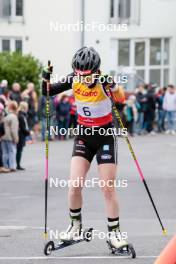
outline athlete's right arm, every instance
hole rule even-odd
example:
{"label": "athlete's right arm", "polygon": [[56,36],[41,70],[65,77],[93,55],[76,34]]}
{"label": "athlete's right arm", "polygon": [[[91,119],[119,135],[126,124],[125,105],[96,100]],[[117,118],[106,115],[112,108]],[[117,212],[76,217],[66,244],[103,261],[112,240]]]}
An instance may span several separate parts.
{"label": "athlete's right arm", "polygon": [[[73,79],[74,75],[74,73],[72,73],[68,75],[64,79],[56,83],[52,84],[50,84],[49,95],[52,96],[63,92],[68,90],[72,88]],[[46,96],[47,94],[47,81],[45,80],[43,80],[42,85],[42,94]]]}

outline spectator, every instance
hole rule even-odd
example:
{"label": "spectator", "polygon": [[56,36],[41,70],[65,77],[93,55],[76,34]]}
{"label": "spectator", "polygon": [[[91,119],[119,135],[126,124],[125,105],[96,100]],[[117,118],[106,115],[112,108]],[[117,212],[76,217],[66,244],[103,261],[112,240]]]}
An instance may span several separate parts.
{"label": "spectator", "polygon": [[36,127],[38,123],[38,100],[37,95],[35,91],[35,87],[33,83],[28,83],[27,87],[22,94],[22,99],[28,103],[28,123],[31,133],[34,129],[36,133]]}
{"label": "spectator", "polygon": [[[70,119],[70,108],[69,97],[67,95],[63,95],[59,103],[57,103],[56,108],[56,116],[58,127],[58,131],[60,132],[61,127],[62,129],[63,127],[66,132],[68,130]],[[66,139],[67,133],[61,133],[65,135],[61,135],[59,132],[59,139],[63,140]]]}
{"label": "spectator", "polygon": [[138,109],[138,113],[137,128],[137,132],[138,134],[142,134],[144,129],[144,114],[147,108],[147,102],[146,93],[143,85],[141,85],[140,84],[139,89],[136,95],[136,98],[139,105]]}
{"label": "spectator", "polygon": [[158,108],[158,116],[157,120],[158,132],[160,133],[164,131],[165,131],[165,110],[163,108],[163,104],[165,92],[167,88],[161,88],[158,92],[156,96],[156,100]]}
{"label": "spectator", "polygon": [[18,105],[19,105],[19,104],[21,101],[21,87],[19,83],[15,83],[12,85],[12,89],[9,93],[9,99],[13,101],[16,101]]}
{"label": "spectator", "polygon": [[[39,101],[39,111],[41,119],[41,136],[43,142],[45,140],[46,124],[46,97],[42,95]],[[54,126],[55,122],[55,112],[56,114],[55,110],[54,97],[51,97],[50,95],[49,108],[49,120],[50,126]],[[51,139],[50,135],[49,134],[49,139]]]}
{"label": "spectator", "polygon": [[18,132],[19,126],[18,118],[17,115],[17,111],[18,107],[17,102],[13,101],[8,103],[8,113],[6,117],[4,119],[4,127],[5,133],[2,139],[1,145],[2,145],[3,160],[3,164],[5,168],[10,169],[10,171],[16,171],[16,156],[17,144],[19,140]]}
{"label": "spectator", "polygon": [[11,171],[10,170],[4,167],[3,166],[2,154],[1,139],[5,132],[4,129],[4,114],[5,116],[4,110],[4,106],[1,102],[0,105],[0,172],[6,173]]}
{"label": "spectator", "polygon": [[7,99],[4,95],[0,95],[0,103],[3,104],[4,108],[5,111],[5,108],[8,104],[8,100]]}
{"label": "spectator", "polygon": [[154,128],[155,112],[156,108],[156,104],[155,89],[156,87],[150,84],[149,86],[148,84],[148,87],[146,97],[147,99],[146,104],[147,108],[145,114],[146,112],[146,129],[148,133],[155,134]]}
{"label": "spectator", "polygon": [[17,170],[26,170],[22,167],[21,166],[21,161],[23,149],[25,145],[27,135],[28,137],[30,133],[28,124],[27,120],[28,104],[25,102],[21,102],[19,106],[18,118],[19,122],[19,141],[17,145],[16,161],[17,163]]}
{"label": "spectator", "polygon": [[40,133],[39,117],[39,101],[38,96],[36,91],[34,90],[32,94],[33,99],[34,103],[35,114],[33,115],[35,115],[34,118],[34,123],[33,127],[35,138],[38,138]]}
{"label": "spectator", "polygon": [[8,92],[8,81],[6,80],[2,80],[2,81],[0,85],[0,95],[4,95],[7,96]]}
{"label": "spectator", "polygon": [[126,117],[126,125],[128,132],[131,136],[134,136],[134,122],[137,121],[137,112],[136,101],[136,97],[133,95],[131,95],[128,100],[127,100],[125,109],[124,109]]}
{"label": "spectator", "polygon": [[175,134],[174,125],[176,109],[176,94],[175,87],[173,85],[169,85],[166,93],[164,97],[163,107],[166,112],[167,119],[168,123],[168,128],[166,132],[166,134],[168,134],[170,133],[174,135]]}
{"label": "spectator", "polygon": [[35,87],[33,83],[28,83],[26,90],[22,93],[22,97],[23,101],[27,102],[28,104],[29,109],[28,110],[28,122],[30,130],[33,130],[34,126],[36,122],[36,119],[38,108],[37,96],[35,91]]}

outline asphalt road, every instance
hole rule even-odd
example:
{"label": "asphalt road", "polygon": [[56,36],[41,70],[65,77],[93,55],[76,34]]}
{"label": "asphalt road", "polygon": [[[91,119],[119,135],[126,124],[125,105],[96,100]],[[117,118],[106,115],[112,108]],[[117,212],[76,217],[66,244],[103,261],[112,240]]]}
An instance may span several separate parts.
{"label": "asphalt road", "polygon": [[[111,255],[107,247],[105,240],[101,240],[97,237],[90,243],[85,242],[53,253],[48,259],[43,254],[44,241],[43,236],[44,212],[44,166],[45,147],[44,143],[38,143],[34,145],[28,145],[25,149],[24,153],[23,164],[26,168],[26,172],[19,172],[11,174],[0,174],[0,263],[14,264],[21,263],[36,264],[40,263],[44,264],[67,263],[119,263],[152,264],[163,248],[176,231],[176,182],[175,178],[176,164],[176,136],[148,136],[132,138],[132,144],[143,170],[155,202],[164,224],[168,230],[168,236],[164,238],[159,224],[130,154],[124,139],[119,139],[119,179],[122,183],[123,180],[127,181],[127,188],[119,187],[118,189],[121,206],[121,225],[122,231],[128,235],[128,240],[133,243],[137,254],[137,259],[133,260],[129,259],[122,259]],[[68,224],[67,197],[67,188],[55,187],[49,189],[49,200],[48,225],[55,235],[66,228]],[[86,188],[84,191],[84,204],[83,213],[84,227],[93,227],[97,230],[106,231],[106,225],[104,209],[103,198],[99,189],[95,188]],[[50,177],[61,179],[68,179],[69,171],[69,166],[73,142],[70,140],[66,142],[52,142],[50,145]],[[94,160],[89,175],[89,179],[97,176],[96,162]]]}

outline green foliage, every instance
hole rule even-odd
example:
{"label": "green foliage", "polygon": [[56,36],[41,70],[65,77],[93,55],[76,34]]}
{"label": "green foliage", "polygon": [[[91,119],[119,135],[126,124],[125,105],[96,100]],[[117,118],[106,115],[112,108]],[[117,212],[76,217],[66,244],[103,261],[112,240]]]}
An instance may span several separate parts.
{"label": "green foliage", "polygon": [[36,85],[36,90],[39,94],[40,82],[40,76],[42,68],[41,64],[37,59],[30,55],[23,55],[19,52],[12,53],[6,52],[2,52],[4,53],[0,53],[0,80],[1,82],[3,78],[4,79],[8,80],[9,86],[10,87],[14,82],[18,82],[21,86],[23,91],[26,87],[27,82],[32,82]]}

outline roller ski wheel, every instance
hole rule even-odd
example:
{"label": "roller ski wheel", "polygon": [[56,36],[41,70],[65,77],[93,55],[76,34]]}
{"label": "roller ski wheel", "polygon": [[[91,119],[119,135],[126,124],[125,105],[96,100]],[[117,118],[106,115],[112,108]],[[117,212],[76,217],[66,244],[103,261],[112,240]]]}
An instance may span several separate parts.
{"label": "roller ski wheel", "polygon": [[110,242],[111,241],[107,241],[108,246],[111,253],[118,256],[130,257],[130,255],[132,259],[133,257],[133,259],[136,258],[136,253],[132,244],[128,244],[120,247],[119,248],[115,248]]}
{"label": "roller ski wheel", "polygon": [[52,251],[55,249],[54,242],[52,241],[50,241],[45,245],[44,250],[44,254],[47,256],[51,255]]}
{"label": "roller ski wheel", "polygon": [[136,253],[134,248],[132,244],[129,244],[128,247],[129,251],[131,251],[131,254],[132,258],[136,258]]}

